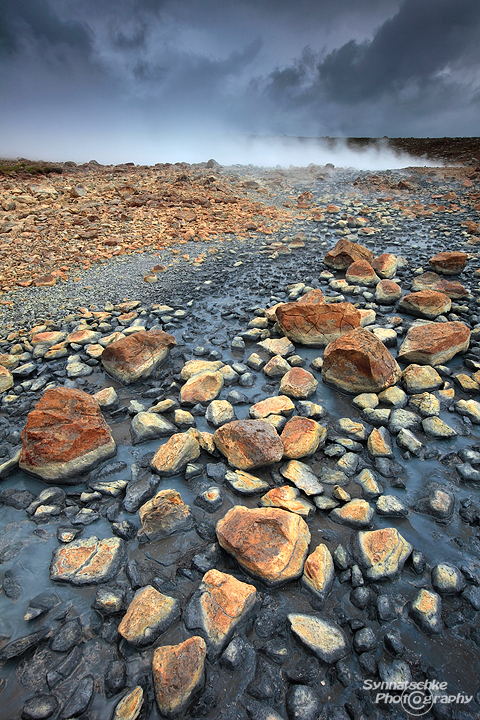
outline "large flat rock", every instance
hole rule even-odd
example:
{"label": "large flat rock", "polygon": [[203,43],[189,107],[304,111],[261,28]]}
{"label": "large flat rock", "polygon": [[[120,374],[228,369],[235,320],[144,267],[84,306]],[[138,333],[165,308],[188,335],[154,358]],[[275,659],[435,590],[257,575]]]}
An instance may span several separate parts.
{"label": "large flat rock", "polygon": [[349,331],[360,326],[361,315],[351,303],[311,304],[294,302],[281,305],[276,310],[277,321],[283,333],[292,341],[305,346],[322,347]]}
{"label": "large flat rock", "polygon": [[406,363],[415,363],[435,366],[445,364],[457,354],[464,352],[468,349],[470,341],[470,330],[463,322],[451,321],[453,322],[438,323],[434,322],[416,326],[410,328],[398,352],[398,361]]}
{"label": "large flat rock", "polygon": [[153,656],[152,667],[156,700],[161,715],[172,719],[186,709],[192,697],[204,684],[204,668],[206,653],[206,645],[204,639],[198,636],[194,636],[179,644],[163,646],[156,649]]}
{"label": "large flat rock", "polygon": [[105,348],[100,359],[107,373],[124,384],[130,384],[150,377],[169,353],[169,349],[176,344],[175,338],[171,335],[160,330],[150,330],[137,332],[113,342]]}
{"label": "large flat rock", "polygon": [[52,581],[65,582],[77,586],[93,585],[108,582],[116,576],[125,560],[125,544],[119,537],[112,537],[100,540],[95,535],[91,537],[74,541],[58,548],[54,551],[50,567],[50,577]]}

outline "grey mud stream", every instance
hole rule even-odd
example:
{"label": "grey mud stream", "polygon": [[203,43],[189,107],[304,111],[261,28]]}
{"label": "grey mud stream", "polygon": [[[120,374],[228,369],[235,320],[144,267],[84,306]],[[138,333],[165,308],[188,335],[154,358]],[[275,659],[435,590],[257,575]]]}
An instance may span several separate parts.
{"label": "grey mud stream", "polygon": [[[123,589],[128,604],[137,588],[149,584],[180,601],[182,612],[207,569],[214,567],[258,588],[257,606],[236,633],[241,639],[245,660],[235,669],[219,660],[206,662],[206,683],[180,719],[227,720],[293,718],[340,720],[413,717],[398,704],[380,705],[364,681],[379,680],[378,668],[406,661],[414,681],[437,680],[448,684],[448,694],[473,696],[468,705],[452,704],[428,712],[424,717],[471,719],[480,717],[480,612],[460,593],[442,596],[442,632],[436,636],[423,632],[409,616],[409,604],[420,587],[431,589],[431,568],[438,562],[450,563],[464,570],[467,589],[480,586],[479,484],[462,480],[456,470],[462,449],[480,450],[480,428],[450,409],[444,407],[439,416],[459,433],[454,439],[431,439],[416,431],[426,450],[421,457],[411,456],[393,442],[394,459],[401,467],[394,477],[380,474],[363,444],[356,469],[344,488],[354,498],[363,496],[355,478],[363,467],[372,468],[386,495],[396,496],[409,508],[407,517],[375,517],[373,528],[393,527],[425,557],[427,567],[420,573],[410,558],[398,578],[367,583],[371,595],[363,607],[354,600],[351,571],[336,567],[334,585],[323,606],[299,580],[272,590],[253,578],[215,543],[215,525],[236,503],[257,508],[260,496],[245,497],[235,494],[223,480],[227,460],[201,452],[199,474],[157,478],[156,491],[174,487],[195,514],[196,528],[155,542],[127,541],[127,564],[109,585]],[[72,527],[73,514],[84,507],[79,497],[100,469],[122,462],[108,479],[129,481],[149,471],[149,460],[166,438],[133,445],[130,430],[133,400],[148,408],[166,397],[178,401],[182,365],[193,357],[239,364],[236,382],[223,388],[218,399],[227,399],[233,389],[247,396],[234,406],[237,419],[248,418],[250,405],[279,392],[279,382],[244,364],[254,351],[266,362],[270,357],[247,337],[244,349],[231,348],[233,338],[243,337],[250,321],[277,302],[288,301],[294,283],[320,289],[328,296],[339,296],[321,276],[324,252],[336,243],[335,223],[327,219],[324,223],[297,225],[304,246],[272,258],[267,246],[273,239],[235,246],[243,265],[233,268],[234,255],[225,255],[190,276],[165,280],[165,287],[130,287],[129,298],[141,300],[135,310],[147,329],[160,323],[178,342],[154,377],[132,386],[122,386],[80,350],[80,357],[94,372],[71,380],[66,377],[67,357],[47,362],[38,359],[33,375],[15,380],[16,398],[0,406],[3,463],[18,445],[27,415],[50,382],[76,387],[92,394],[109,385],[117,391],[120,406],[104,413],[117,445],[117,455],[71,485],[62,487],[67,496],[61,514],[40,523],[5,501],[0,507],[0,579],[4,582],[0,602],[0,642],[2,646],[45,627],[49,635],[21,656],[1,663],[0,672],[0,720],[19,720],[26,701],[38,695],[53,694],[59,703],[51,718],[67,718],[62,709],[83,677],[93,676],[94,692],[87,710],[78,718],[109,720],[126,690],[141,684],[145,694],[140,720],[161,719],[155,702],[151,673],[153,648],[178,643],[191,636],[181,617],[149,647],[137,651],[116,633],[122,613],[104,617],[92,607],[97,587],[76,588],[49,580],[49,567],[59,528]],[[403,256],[409,264],[398,272],[403,292],[409,292],[416,268],[428,269],[428,258],[443,249],[473,250],[450,215],[440,231],[438,220],[396,218],[392,226],[370,238],[356,238],[377,254],[388,252]],[[286,616],[293,612],[325,616],[342,626],[351,644],[355,633],[364,626],[372,629],[375,641],[367,653],[351,652],[335,665],[325,665],[303,647],[291,632]],[[371,429],[350,397],[325,385],[310,363],[324,352],[296,345],[296,353],[319,381],[317,392],[308,399],[326,409],[319,422],[328,429],[326,446],[305,460],[320,478],[325,467],[334,468],[338,458],[324,453],[339,435],[337,420],[347,417]],[[116,498],[105,496],[89,502],[95,518],[89,525],[77,524],[81,537],[111,537],[111,518],[140,527],[138,512],[129,513],[122,506],[122,493]],[[326,511],[318,510],[308,521],[312,549],[324,542],[332,552],[340,545],[348,549],[356,532],[333,521]],[[45,677],[71,653],[52,649],[51,640],[66,623],[78,618],[82,630],[74,646],[77,656],[69,675],[50,688]],[[456,507],[449,522],[440,522],[425,512],[422,502],[432,481],[453,493]],[[287,703],[287,695],[293,685],[308,685],[317,693],[323,707],[313,716]],[[92,269],[84,283],[96,285],[96,297],[87,296],[85,302],[123,301],[105,267],[105,276]],[[48,485],[17,469],[1,481],[0,491],[27,490],[36,497]],[[48,291],[31,289],[30,300],[37,294],[41,310],[22,321],[32,326],[50,314],[51,322],[63,328],[62,314],[48,306]],[[475,293],[451,311],[473,329],[480,326]],[[457,372],[471,372],[464,364],[467,357],[480,361],[480,344],[473,334],[469,352],[448,362],[448,381]],[[194,504],[198,494],[212,486],[220,486],[224,502],[213,513]],[[43,592],[55,597],[55,605],[36,619],[23,620],[30,601]],[[375,324],[387,328],[393,315],[403,317],[403,333],[415,319],[393,308],[377,307]],[[272,487],[286,483],[278,472],[279,464],[253,472]],[[475,255],[459,279],[473,294],[479,282],[472,273],[480,265]],[[344,299],[370,308],[371,300],[366,287]],[[105,679],[113,661],[121,678],[113,692],[106,687]],[[332,201],[350,202],[339,181],[330,187]],[[214,432],[200,411],[194,417],[197,430]],[[152,309],[152,303],[166,303],[171,309],[160,318]],[[380,618],[378,599],[387,597],[391,612]],[[455,386],[455,401],[478,397]],[[2,352],[8,352],[11,344],[3,333]],[[42,387],[31,390],[37,377],[46,380]],[[389,348],[394,357],[403,337],[398,331],[398,346]],[[128,271],[135,259],[130,258],[121,264]],[[325,484],[325,496],[330,498],[333,486]],[[68,326],[70,333],[78,320],[71,319]],[[251,382],[238,382],[250,372]]]}

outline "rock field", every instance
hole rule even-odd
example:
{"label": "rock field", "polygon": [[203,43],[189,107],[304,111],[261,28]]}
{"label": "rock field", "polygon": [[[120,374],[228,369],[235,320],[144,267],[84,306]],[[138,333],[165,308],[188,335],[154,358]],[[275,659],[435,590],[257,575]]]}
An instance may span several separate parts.
{"label": "rock field", "polygon": [[408,696],[393,692],[397,702],[381,702],[365,682],[446,682],[453,700],[426,701],[424,718],[467,720],[480,717],[480,170],[475,164],[370,172],[322,166],[291,168],[222,167],[211,161],[200,165],[114,166],[59,164],[31,177],[22,168],[0,174],[0,480],[0,686],[5,719],[179,720],[353,720],[412,717]]}

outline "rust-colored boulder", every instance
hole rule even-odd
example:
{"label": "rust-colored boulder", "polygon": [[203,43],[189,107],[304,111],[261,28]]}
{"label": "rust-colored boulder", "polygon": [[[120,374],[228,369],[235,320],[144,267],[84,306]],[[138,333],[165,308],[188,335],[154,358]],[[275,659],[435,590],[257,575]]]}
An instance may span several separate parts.
{"label": "rust-colored boulder", "polygon": [[398,358],[400,362],[430,365],[443,365],[456,355],[468,350],[470,339],[470,331],[464,323],[455,321],[443,323],[429,323],[410,328],[399,350]]}
{"label": "rust-colored boulder", "polygon": [[424,290],[406,295],[400,301],[399,308],[414,316],[430,319],[434,319],[440,315],[449,312],[451,308],[451,300],[443,293],[431,290]]}
{"label": "rust-colored boulder", "polygon": [[298,303],[285,303],[276,309],[278,323],[283,333],[293,342],[304,345],[316,347],[323,347],[333,340],[355,328],[360,326],[361,314],[351,303],[342,303],[302,304]]}
{"label": "rust-colored boulder", "polygon": [[461,273],[465,268],[468,257],[467,253],[456,251],[447,251],[436,254],[432,257],[429,262],[434,269],[441,274],[446,275],[456,275]]}
{"label": "rust-colored boulder", "polygon": [[441,279],[439,275],[435,272],[429,271],[415,277],[412,283],[412,292],[415,292],[425,290],[432,290],[443,293],[451,299],[461,299],[469,296],[469,292],[458,280],[453,280]]}
{"label": "rust-colored boulder", "polygon": [[214,441],[217,448],[226,458],[233,467],[243,470],[249,470],[278,462],[283,457],[283,445],[274,428],[267,422],[263,420],[238,420],[226,424],[216,430],[214,434]]}
{"label": "rust-colored boulder", "polygon": [[345,270],[354,262],[358,260],[365,260],[370,263],[374,260],[374,253],[361,245],[342,238],[337,243],[333,249],[327,252],[324,258],[324,262],[328,266],[338,270]]}
{"label": "rust-colored boulder", "polygon": [[286,424],[280,437],[284,450],[284,457],[290,459],[297,459],[314,454],[321,442],[325,440],[327,430],[314,420],[309,418],[298,416],[293,416]]}
{"label": "rust-colored boulder", "polygon": [[383,279],[390,279],[394,277],[397,270],[398,262],[395,255],[388,253],[384,253],[373,260],[371,264],[378,276]]}
{"label": "rust-colored boulder", "polygon": [[266,508],[250,509],[237,504],[217,524],[216,532],[219,544],[228,552],[233,555],[242,567],[253,576],[260,579],[269,586],[277,586],[301,576],[310,540],[310,534],[307,524],[299,515],[278,508]]}
{"label": "rust-colored boulder", "polygon": [[115,455],[116,447],[108,426],[104,419],[98,404],[90,395],[78,390],[60,387],[47,390],[35,407],[28,415],[26,424],[21,436],[23,445],[19,464],[21,468],[32,474],[40,477],[46,482],[65,482],[76,476],[87,471],[100,462]]}
{"label": "rust-colored boulder", "polygon": [[358,284],[370,286],[378,283],[380,278],[377,275],[371,264],[367,261],[362,259],[356,261],[349,266],[346,271],[345,278],[348,283]]}
{"label": "rust-colored boulder", "polygon": [[83,586],[99,584],[110,581],[116,576],[124,562],[126,553],[124,541],[117,537],[112,537],[99,540],[95,535],[88,538],[84,538],[59,546],[53,553],[50,568],[50,579],[57,582],[63,582],[78,586]]}
{"label": "rust-colored boulder", "polygon": [[101,359],[103,365],[108,374],[125,384],[133,383],[151,376],[163,360],[167,357],[170,348],[176,344],[175,338],[171,335],[160,330],[152,330],[148,331],[139,331],[112,343],[106,347],[102,354]]}
{"label": "rust-colored boulder", "polygon": [[391,280],[383,279],[377,285],[375,289],[375,299],[378,304],[385,305],[391,305],[401,298],[402,292],[400,285]]}
{"label": "rust-colored boulder", "polygon": [[156,700],[160,713],[167,718],[173,718],[186,709],[192,697],[204,685],[204,668],[206,653],[206,645],[204,639],[198,636],[194,636],[179,644],[159,647],[154,652],[152,663],[152,668]]}
{"label": "rust-colored boulder", "polygon": [[395,384],[401,376],[401,370],[393,357],[382,342],[376,338],[374,334],[362,328],[358,328],[344,335],[328,345],[323,358],[322,375],[324,382],[346,392],[357,394],[365,392],[377,393]]}

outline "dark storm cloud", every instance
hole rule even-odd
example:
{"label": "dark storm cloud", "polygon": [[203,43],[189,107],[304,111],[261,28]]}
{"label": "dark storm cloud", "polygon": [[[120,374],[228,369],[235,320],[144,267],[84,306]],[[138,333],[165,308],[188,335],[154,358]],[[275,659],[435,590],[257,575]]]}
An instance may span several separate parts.
{"label": "dark storm cloud", "polygon": [[413,81],[423,82],[433,80],[436,74],[447,66],[467,56],[471,49],[475,48],[480,59],[480,3],[476,0],[405,0],[398,13],[381,26],[371,42],[358,43],[352,40],[328,55],[318,66],[319,78],[329,97],[349,102],[355,102],[362,99],[375,98],[386,92],[398,90],[407,83]]}
{"label": "dark storm cloud", "polygon": [[21,50],[23,41],[36,41],[45,42],[51,45],[63,44],[86,54],[90,53],[92,46],[92,36],[87,25],[74,21],[63,22],[52,9],[46,0],[4,0],[0,8],[0,48],[11,53]]}

